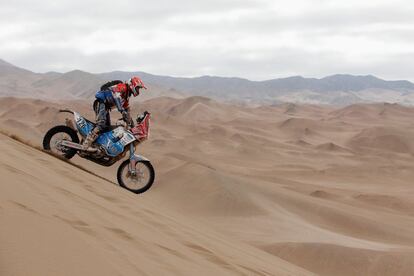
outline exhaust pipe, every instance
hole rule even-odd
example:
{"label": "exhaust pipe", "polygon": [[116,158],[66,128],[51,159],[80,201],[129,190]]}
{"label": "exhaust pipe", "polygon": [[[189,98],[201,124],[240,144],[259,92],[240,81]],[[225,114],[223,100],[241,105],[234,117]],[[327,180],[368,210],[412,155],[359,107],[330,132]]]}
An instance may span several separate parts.
{"label": "exhaust pipe", "polygon": [[86,149],[80,144],[65,140],[62,140],[61,143],[61,145],[71,148],[77,149],[82,151],[91,152],[96,152],[99,150],[95,148],[90,148]]}

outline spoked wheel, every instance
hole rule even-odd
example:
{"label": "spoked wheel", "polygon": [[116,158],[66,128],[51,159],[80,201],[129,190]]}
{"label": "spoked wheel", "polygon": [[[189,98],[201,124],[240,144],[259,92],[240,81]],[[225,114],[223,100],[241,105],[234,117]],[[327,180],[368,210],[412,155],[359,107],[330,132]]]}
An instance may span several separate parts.
{"label": "spoked wheel", "polygon": [[63,146],[61,143],[64,140],[71,141],[75,143],[79,143],[79,139],[77,133],[72,129],[66,126],[56,126],[49,130],[46,134],[43,140],[43,148],[59,156],[69,159],[75,155],[77,151],[74,149]]}
{"label": "spoked wheel", "polygon": [[149,161],[137,161],[135,169],[135,173],[133,174],[129,171],[130,160],[125,160],[118,169],[117,176],[118,182],[120,186],[128,190],[137,194],[142,193],[148,190],[152,185],[154,181],[155,175],[154,169],[152,165]]}

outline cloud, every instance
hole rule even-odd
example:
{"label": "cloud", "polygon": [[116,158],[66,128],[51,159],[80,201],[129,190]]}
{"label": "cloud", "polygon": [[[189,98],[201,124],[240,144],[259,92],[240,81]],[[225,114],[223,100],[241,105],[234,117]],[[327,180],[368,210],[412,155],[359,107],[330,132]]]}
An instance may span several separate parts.
{"label": "cloud", "polygon": [[412,35],[414,31],[413,5],[407,0],[385,1],[293,0],[289,1],[255,0],[222,0],[198,1],[180,0],[172,2],[166,0],[138,1],[120,0],[115,3],[95,0],[64,0],[54,2],[21,0],[8,1],[0,0],[0,57],[18,65],[39,72],[55,70],[64,71],[75,69],[97,72],[116,70],[140,70],[152,73],[180,76],[194,76],[206,74],[228,76],[239,76],[257,80],[295,75],[319,77],[336,73],[373,74],[390,79],[403,78],[414,79],[408,71],[412,67],[406,58],[414,56],[414,40]]}

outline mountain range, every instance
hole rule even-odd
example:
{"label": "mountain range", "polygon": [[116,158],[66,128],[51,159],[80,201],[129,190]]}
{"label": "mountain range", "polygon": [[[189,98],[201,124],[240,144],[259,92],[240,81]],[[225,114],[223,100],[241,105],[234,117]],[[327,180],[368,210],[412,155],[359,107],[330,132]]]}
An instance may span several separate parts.
{"label": "mountain range", "polygon": [[235,78],[208,76],[189,78],[155,75],[142,72],[130,72],[116,71],[105,73],[94,74],[78,70],[74,70],[66,73],[49,72],[45,73],[36,73],[20,68],[0,59],[0,96],[6,96],[29,97],[47,99],[79,99],[92,98],[97,89],[106,81],[116,79],[124,80],[135,75],[140,76],[148,86],[151,93],[145,93],[144,99],[160,96],[180,97],[193,96],[205,96],[220,101],[248,104],[275,104],[287,102],[296,103],[346,105],[357,103],[387,102],[408,105],[414,105],[414,84],[406,80],[390,81],[383,80],[371,75],[359,76],[340,74],[325,77],[320,79],[297,76],[261,81],[253,81],[241,78]]}

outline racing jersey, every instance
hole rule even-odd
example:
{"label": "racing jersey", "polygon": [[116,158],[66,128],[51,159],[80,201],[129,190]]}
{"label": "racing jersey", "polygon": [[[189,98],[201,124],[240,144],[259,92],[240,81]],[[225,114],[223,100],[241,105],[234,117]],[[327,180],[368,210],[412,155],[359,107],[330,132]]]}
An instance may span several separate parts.
{"label": "racing jersey", "polygon": [[129,90],[127,84],[123,83],[120,83],[109,87],[107,90],[99,91],[95,94],[96,99],[100,101],[103,101],[107,107],[111,109],[115,106],[116,106],[119,112],[128,111],[129,109]]}

